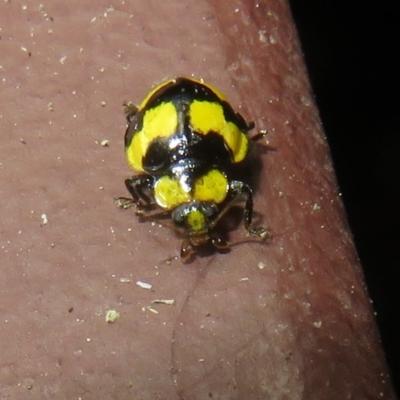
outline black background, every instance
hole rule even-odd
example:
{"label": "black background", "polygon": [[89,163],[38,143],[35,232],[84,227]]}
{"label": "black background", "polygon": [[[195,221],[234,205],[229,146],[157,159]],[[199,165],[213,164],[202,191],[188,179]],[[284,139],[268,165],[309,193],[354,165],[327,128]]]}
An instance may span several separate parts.
{"label": "black background", "polygon": [[400,71],[396,53],[400,53],[399,36],[400,19],[398,10],[400,3],[396,1],[341,0],[290,0],[293,16],[297,26],[316,99],[330,146],[340,187],[355,241],[364,271],[370,295],[376,312],[382,340],[396,390],[400,392],[400,293],[400,172],[399,87],[397,79]]}

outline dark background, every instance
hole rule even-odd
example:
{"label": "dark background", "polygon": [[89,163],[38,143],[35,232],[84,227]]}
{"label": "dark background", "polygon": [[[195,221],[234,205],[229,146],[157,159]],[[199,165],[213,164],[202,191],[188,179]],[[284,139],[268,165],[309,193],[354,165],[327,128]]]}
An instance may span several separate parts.
{"label": "dark background", "polygon": [[400,70],[397,60],[399,51],[399,1],[289,0],[299,33],[316,99],[330,146],[340,187],[354,238],[365,274],[369,291],[375,309],[384,347],[396,390],[400,393],[400,300],[400,176],[399,87],[397,78]]}

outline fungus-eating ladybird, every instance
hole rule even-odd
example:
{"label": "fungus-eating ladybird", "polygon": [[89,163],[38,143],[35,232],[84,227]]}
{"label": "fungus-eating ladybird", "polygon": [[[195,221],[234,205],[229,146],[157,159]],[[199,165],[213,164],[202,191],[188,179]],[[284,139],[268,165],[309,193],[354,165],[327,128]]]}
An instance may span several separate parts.
{"label": "fungus-eating ladybird", "polygon": [[128,127],[125,136],[125,150],[129,165],[140,174],[125,180],[125,184],[132,198],[118,197],[117,204],[122,208],[127,208],[132,205],[136,205],[136,213],[146,220],[168,217],[172,220],[174,229],[185,237],[181,248],[181,257],[184,262],[191,260],[197,247],[210,242],[218,249],[228,249],[230,244],[214,231],[217,224],[229,208],[241,201],[245,201],[244,212],[244,226],[250,235],[263,238],[269,234],[265,228],[255,228],[252,224],[253,204],[251,188],[241,180],[233,180],[229,175],[229,168],[241,162],[248,156],[250,141],[264,136],[266,132],[261,132],[250,138],[247,133],[254,128],[254,123],[246,123],[242,116],[234,111],[223,94],[216,89],[202,81],[189,78],[176,78],[162,83],[151,90],[138,108],[130,104],[125,104]]}

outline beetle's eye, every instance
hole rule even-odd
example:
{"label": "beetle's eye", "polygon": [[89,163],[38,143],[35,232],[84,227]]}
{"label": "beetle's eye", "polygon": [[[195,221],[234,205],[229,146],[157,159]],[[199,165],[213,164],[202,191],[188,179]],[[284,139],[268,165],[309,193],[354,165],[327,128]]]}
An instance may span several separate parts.
{"label": "beetle's eye", "polygon": [[183,227],[185,224],[185,214],[182,209],[182,207],[178,207],[171,213],[171,217],[175,225],[179,227]]}

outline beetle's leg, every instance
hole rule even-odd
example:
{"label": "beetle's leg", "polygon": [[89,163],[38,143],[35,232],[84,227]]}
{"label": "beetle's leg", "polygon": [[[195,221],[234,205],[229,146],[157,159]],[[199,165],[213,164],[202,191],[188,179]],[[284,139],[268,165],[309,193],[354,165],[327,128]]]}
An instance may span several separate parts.
{"label": "beetle's leg", "polygon": [[249,186],[243,182],[239,181],[231,181],[229,190],[234,200],[236,199],[238,201],[245,198],[244,217],[244,224],[245,228],[250,234],[254,236],[258,236],[263,239],[267,237],[268,233],[267,229],[263,227],[256,228],[252,226],[253,206],[252,192]]}
{"label": "beetle's leg", "polygon": [[151,207],[154,203],[153,198],[152,200],[153,190],[154,178],[148,175],[137,175],[139,176],[134,176],[125,180],[125,185],[130,194],[131,194],[132,198],[123,197],[119,197],[115,199],[119,207],[124,209],[128,208],[133,205],[146,208]]}
{"label": "beetle's leg", "polygon": [[262,130],[260,131],[253,136],[250,137],[250,141],[251,139],[254,143],[255,142],[265,137],[268,133],[268,131],[266,130]]}
{"label": "beetle's leg", "polygon": [[123,107],[128,125],[132,120],[132,118],[136,115],[138,111],[138,107],[131,102],[126,102],[126,100],[123,104]]}
{"label": "beetle's leg", "polygon": [[193,261],[195,257],[196,253],[194,247],[191,243],[189,239],[184,239],[182,243],[181,248],[180,256],[183,263],[189,263]]}
{"label": "beetle's leg", "polygon": [[250,121],[246,123],[247,125],[247,132],[248,132],[254,129],[255,128],[255,124],[254,121]]}
{"label": "beetle's leg", "polygon": [[154,202],[152,198],[153,194],[154,177],[147,175],[137,175],[139,176],[134,176],[125,180],[125,185],[127,189],[132,196],[133,201],[139,205],[149,206],[153,204]]}
{"label": "beetle's leg", "polygon": [[230,248],[230,242],[223,238],[219,235],[215,233],[213,233],[210,235],[210,239],[213,246],[217,249],[221,251],[228,251]]}
{"label": "beetle's leg", "polygon": [[229,210],[233,206],[239,202],[245,199],[244,216],[244,225],[246,230],[253,236],[257,236],[264,239],[268,236],[268,230],[263,227],[256,228],[252,226],[253,207],[252,192],[249,186],[243,182],[239,181],[231,181],[229,187],[229,191],[228,195],[230,198],[230,200],[221,211],[216,219],[212,223],[211,228],[213,228],[218,222]]}
{"label": "beetle's leg", "polygon": [[[268,133],[268,131],[266,130],[260,130],[259,132],[254,135],[249,137],[251,141],[257,141],[262,138],[266,136]],[[245,123],[247,124],[247,128],[246,131],[248,132],[254,129],[255,127],[255,123],[252,121]]]}
{"label": "beetle's leg", "polygon": [[168,210],[152,210],[140,209],[140,208],[135,210],[135,213],[139,218],[141,222],[150,221],[156,221],[164,219],[168,217],[170,217],[170,211]]}

